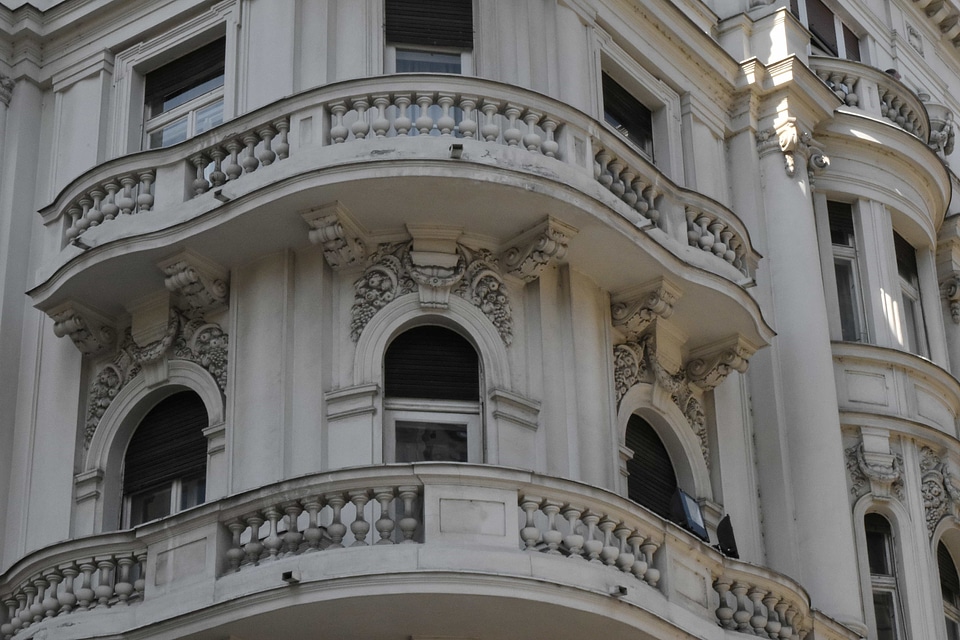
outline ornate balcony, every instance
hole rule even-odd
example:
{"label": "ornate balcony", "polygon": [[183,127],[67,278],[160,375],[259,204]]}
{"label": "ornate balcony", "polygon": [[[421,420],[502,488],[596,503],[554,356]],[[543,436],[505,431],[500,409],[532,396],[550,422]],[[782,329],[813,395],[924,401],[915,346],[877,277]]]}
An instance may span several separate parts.
{"label": "ornate balcony", "polygon": [[[389,612],[396,582],[435,595],[434,620],[424,628],[434,635],[450,635],[443,607],[462,608],[464,596],[491,617],[509,600],[524,611],[546,606],[559,624],[585,624],[595,607],[620,607],[612,637],[636,637],[637,629],[651,633],[669,619],[695,637],[710,637],[718,624],[727,630],[786,639],[803,639],[816,625],[819,638],[853,638],[857,636],[811,609],[808,596],[798,584],[775,572],[726,558],[675,525],[618,496],[590,486],[528,472],[487,466],[432,463],[361,468],[302,477],[234,496],[131,530],[60,543],[29,555],[0,577],[0,599],[6,606],[1,633],[4,640],[54,632],[59,639],[124,633],[174,617],[191,632],[244,633],[243,638],[266,637],[291,606],[308,607],[332,634],[353,627],[349,616],[333,615],[354,609],[353,599],[363,598],[365,610]],[[390,616],[368,616],[360,626],[371,631],[392,623]],[[519,624],[533,633],[538,615]],[[309,624],[291,637],[307,637]]]}

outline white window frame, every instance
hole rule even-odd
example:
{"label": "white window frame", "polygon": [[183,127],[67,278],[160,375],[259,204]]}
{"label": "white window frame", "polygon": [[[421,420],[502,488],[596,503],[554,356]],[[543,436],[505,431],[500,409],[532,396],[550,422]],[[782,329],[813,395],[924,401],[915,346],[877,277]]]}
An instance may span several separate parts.
{"label": "white window frame", "polygon": [[396,68],[397,50],[405,51],[452,54],[460,56],[461,69],[458,75],[467,76],[472,76],[475,74],[474,69],[474,59],[473,50],[466,50],[454,47],[436,47],[424,45],[408,45],[401,43],[390,43],[385,45],[384,56],[384,61],[385,73],[392,74],[397,72]]}
{"label": "white window frame", "polygon": [[[852,304],[854,308],[854,319],[857,336],[856,343],[869,343],[869,336],[867,330],[863,292],[860,258],[861,251],[860,246],[861,241],[858,222],[859,208],[854,202],[851,206],[851,215],[854,231],[853,237],[854,241],[853,246],[834,244],[830,236],[829,223],[829,210],[825,211],[826,237],[829,242],[834,268],[833,274],[837,295],[837,312],[840,323],[840,336],[842,340],[842,316],[840,312],[840,300],[844,297],[841,293],[839,283],[836,278],[836,266],[841,263],[849,264],[853,279]],[[844,202],[840,200],[828,200],[827,202]]]}
{"label": "white window frame", "polygon": [[469,463],[482,463],[484,446],[481,414],[482,410],[481,402],[407,399],[403,398],[385,398],[384,403],[383,436],[383,451],[384,461],[388,463],[396,462],[396,422],[429,422],[434,423],[464,425],[467,431],[467,458]]}
{"label": "white window frame", "polygon": [[[124,495],[123,500],[122,528],[126,529],[135,527],[174,515],[205,503],[206,500],[184,508],[180,507],[183,495],[183,491],[185,482],[183,478],[177,478],[151,492],[144,491],[136,494]],[[152,520],[148,520],[133,524],[133,501],[135,497],[151,493],[156,494],[166,489],[170,487],[170,501],[169,508],[166,514]],[[206,475],[198,478],[192,478],[189,480],[203,480],[206,485]]]}
{"label": "white window frame", "polygon": [[[929,357],[930,350],[925,323],[925,318],[921,296],[918,249],[903,237],[913,252],[914,258],[917,265],[917,271],[913,275],[914,281],[903,277],[896,267],[896,275],[900,299],[898,313],[900,328],[900,338],[902,347],[911,353],[924,357]],[[896,230],[894,230],[894,260],[896,263]],[[915,329],[915,333],[911,332],[908,319],[913,320],[912,325]],[[908,310],[907,300],[909,300],[912,313]]]}
{"label": "white window frame", "polygon": [[[846,41],[844,37],[843,28],[845,26],[856,36],[860,45],[859,52],[861,60],[864,60],[864,54],[863,39],[856,35],[856,31],[843,21],[839,15],[826,3],[833,16],[835,36],[837,43],[837,59],[849,59],[846,49]],[[809,22],[806,4],[806,0],[797,0],[799,17],[799,20],[803,26],[809,30]],[[814,44],[812,38],[808,46],[810,54],[834,57],[829,51],[824,51],[817,47],[817,51],[813,50]]]}
{"label": "white window frame", "polygon": [[[190,100],[168,111],[151,118],[148,113],[148,105],[144,105],[142,149],[160,148],[164,145],[157,147],[150,147],[149,143],[150,135],[186,116],[187,120],[187,131],[185,141],[200,133],[196,129],[196,116],[199,111],[218,102],[224,102],[224,86],[221,85]],[[222,113],[221,123],[225,120]]]}

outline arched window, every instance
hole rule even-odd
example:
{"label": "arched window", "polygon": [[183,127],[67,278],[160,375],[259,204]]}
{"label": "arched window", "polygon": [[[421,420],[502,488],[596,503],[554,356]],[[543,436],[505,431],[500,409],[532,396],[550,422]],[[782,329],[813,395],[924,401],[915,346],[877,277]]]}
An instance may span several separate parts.
{"label": "arched window", "polygon": [[945,620],[948,640],[960,640],[960,581],[954,560],[950,552],[943,542],[938,542],[937,557]]}
{"label": "arched window", "polygon": [[482,437],[480,423],[480,368],[478,353],[464,337],[449,329],[433,325],[416,327],[397,336],[386,350],[384,361],[384,457],[387,462],[447,461],[460,462],[482,462]]}
{"label": "arched window", "polygon": [[892,529],[889,521],[884,516],[877,513],[869,513],[864,516],[864,521],[875,621],[878,640],[895,640],[905,637],[903,629],[902,609],[898,591],[897,570]]}
{"label": "arched window", "polygon": [[634,452],[632,458],[627,461],[628,483],[628,498],[644,506],[666,519],[671,519],[673,499],[678,485],[675,471],[667,450],[654,429],[647,421],[636,415],[629,418],[626,430],[625,445]]}
{"label": "arched window", "polygon": [[190,391],[183,391],[167,397],[152,408],[139,424],[126,450],[123,469],[124,526],[131,527],[204,503],[207,453],[207,439],[203,432],[208,425],[208,417],[202,398]]}

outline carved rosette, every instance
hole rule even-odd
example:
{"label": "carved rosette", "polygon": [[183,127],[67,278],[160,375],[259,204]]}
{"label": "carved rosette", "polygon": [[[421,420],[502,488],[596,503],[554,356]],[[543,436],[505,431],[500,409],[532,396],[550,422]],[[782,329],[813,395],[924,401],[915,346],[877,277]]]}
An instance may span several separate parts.
{"label": "carved rosette", "polygon": [[197,314],[203,314],[219,311],[226,308],[229,290],[228,272],[218,265],[192,252],[185,252],[163,262],[159,265],[165,276],[164,284],[167,290],[179,296],[184,306]]}
{"label": "carved rosette", "polygon": [[628,340],[636,340],[643,331],[657,318],[669,318],[673,313],[673,307],[680,295],[679,289],[665,281],[660,281],[653,290],[648,289],[639,295],[632,295],[628,294],[613,300],[611,304],[611,315],[614,326],[623,330]]}
{"label": "carved rosette", "polygon": [[411,254],[412,242],[382,244],[370,258],[368,267],[354,285],[355,295],[351,311],[351,339],[356,342],[366,326],[376,313],[400,296],[419,291],[422,305],[428,308],[446,308],[449,294],[457,295],[475,306],[490,320],[507,346],[512,343],[512,312],[504,283],[495,257],[487,250],[472,250],[458,243],[452,266],[415,264]]}
{"label": "carved rosette", "polygon": [[106,317],[76,302],[67,302],[47,312],[54,321],[53,332],[58,337],[69,336],[72,341],[81,353],[91,355],[99,354],[114,345],[116,338],[116,332],[113,320]]}
{"label": "carved rosette", "polygon": [[504,252],[502,258],[506,271],[526,282],[531,282],[539,278],[547,264],[553,259],[560,260],[565,256],[569,240],[577,233],[577,229],[549,217],[546,221],[521,235],[517,240],[517,244]]}
{"label": "carved rosette", "polygon": [[960,324],[960,274],[953,273],[941,282],[941,294],[948,303],[953,323]]}
{"label": "carved rosette", "polygon": [[360,266],[367,252],[362,237],[362,231],[353,221],[346,209],[338,202],[304,214],[303,218],[311,228],[308,235],[311,242],[321,247],[326,261],[332,269],[336,271],[353,266]]}

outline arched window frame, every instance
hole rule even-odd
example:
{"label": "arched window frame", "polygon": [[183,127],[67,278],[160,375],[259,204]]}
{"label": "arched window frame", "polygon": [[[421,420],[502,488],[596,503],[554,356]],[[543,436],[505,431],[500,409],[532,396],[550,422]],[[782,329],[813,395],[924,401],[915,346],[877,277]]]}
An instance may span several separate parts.
{"label": "arched window frame", "polygon": [[167,363],[168,373],[166,382],[159,387],[150,384],[142,371],[123,387],[102,416],[83,461],[82,470],[75,478],[75,500],[74,535],[93,534],[117,529],[120,525],[123,505],[122,482],[122,471],[125,452],[134,432],[148,412],[160,401],[180,391],[192,391],[200,397],[207,411],[208,425],[204,432],[208,440],[207,484],[207,502],[225,494],[225,466],[218,461],[225,449],[225,411],[224,400],[216,381],[205,369],[194,363],[182,360],[174,360]]}
{"label": "arched window frame", "polygon": [[935,603],[935,608],[938,613],[939,628],[933,631],[929,637],[938,637],[951,638],[946,629],[946,623],[948,619],[956,623],[958,632],[960,632],[960,611],[951,608],[943,601],[940,589],[940,575],[937,556],[938,546],[941,542],[948,548],[959,574],[960,567],[957,563],[960,558],[960,531],[953,520],[945,517],[934,531],[930,545],[931,561],[933,569],[930,574],[935,578],[931,586],[933,594],[929,601]]}

